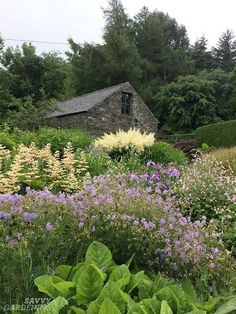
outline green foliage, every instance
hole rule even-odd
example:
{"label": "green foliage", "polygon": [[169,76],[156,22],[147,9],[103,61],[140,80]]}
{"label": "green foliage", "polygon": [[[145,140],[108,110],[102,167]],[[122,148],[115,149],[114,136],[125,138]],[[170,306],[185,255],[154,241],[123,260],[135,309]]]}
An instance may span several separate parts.
{"label": "green foliage", "polygon": [[219,119],[224,120],[230,119],[231,115],[229,109],[229,104],[228,102],[232,92],[232,83],[230,80],[230,74],[226,72],[222,69],[221,68],[217,68],[217,69],[209,71],[205,70],[201,71],[198,75],[199,78],[206,80],[212,83],[213,88],[216,102],[215,101],[216,110],[216,114]]}
{"label": "green foliage", "polygon": [[[114,314],[137,313],[164,314],[189,313],[195,314],[211,313],[213,309],[219,314],[225,314],[236,310],[236,296],[220,297],[213,304],[211,298],[206,302],[199,302],[194,286],[189,282],[185,281],[184,288],[179,285],[167,280],[159,274],[156,277],[153,273],[150,277],[141,272],[137,273],[131,273],[126,265],[117,265],[112,259],[111,253],[105,245],[99,242],[93,242],[89,247],[87,252],[85,261],[73,267],[67,266],[76,269],[70,281],[66,280],[57,273],[53,276],[44,275],[35,279],[35,283],[38,289],[54,299],[47,305],[46,309],[55,308],[55,314],[59,312],[61,308],[66,306],[76,313],[101,314]],[[68,295],[68,290],[60,291],[57,288],[59,284],[69,288],[71,293]],[[225,303],[219,306],[219,300],[225,301]],[[136,289],[131,291],[130,287],[134,287]],[[53,297],[52,291],[57,291]],[[209,306],[209,301],[211,304],[211,309]]]}
{"label": "green foliage", "polygon": [[210,149],[208,144],[204,143],[202,143],[201,147],[201,151],[205,153],[209,152],[209,148]]}
{"label": "green foliage", "polygon": [[231,118],[236,118],[236,66],[233,71],[231,73],[230,80],[232,88],[232,93],[229,99],[229,104],[228,102],[229,108],[229,113]]}
{"label": "green foliage", "polygon": [[[68,142],[72,143],[74,150],[82,149],[89,146],[92,142],[93,138],[88,132],[77,129],[66,129],[46,128],[42,128],[37,131],[25,131],[18,129],[14,129],[11,131],[3,131],[3,139],[7,145],[7,141],[12,142],[18,144],[23,144],[27,146],[34,142],[38,148],[43,148],[46,144],[51,143],[51,148],[53,152],[58,151],[62,153],[64,148],[66,147]],[[1,138],[0,141],[1,144]]]}
{"label": "green foliage", "polygon": [[155,162],[156,163],[160,163],[167,164],[172,162],[177,164],[179,165],[184,164],[187,159],[184,153],[179,150],[174,148],[172,145],[165,142],[162,142],[158,141],[153,144],[150,148],[146,150],[145,155],[145,157],[146,161],[151,160]]}
{"label": "green foliage", "polygon": [[195,42],[190,51],[191,57],[194,61],[195,70],[198,72],[204,69],[211,69],[214,65],[214,60],[212,54],[212,52],[207,50],[208,42],[208,41],[203,35],[200,39]]}
{"label": "green foliage", "polygon": [[229,250],[231,250],[235,254],[234,246],[235,240],[235,235],[234,230],[236,222],[236,211],[235,194],[236,178],[230,168],[225,168],[222,162],[214,158],[212,154],[210,156],[206,155],[200,159],[196,160],[194,164],[188,166],[182,174],[175,187],[175,194],[180,201],[181,208],[187,212],[195,220],[200,219],[204,216],[207,222],[214,218],[217,228],[223,232],[223,240]]}
{"label": "green foliage", "polygon": [[196,130],[195,137],[199,145],[203,143],[207,143],[210,147],[228,147],[235,146],[236,144],[236,120],[231,120],[229,121],[221,122],[201,127],[200,127]]}
{"label": "green foliage", "polygon": [[136,45],[140,54],[144,60],[143,67],[145,75],[144,78],[145,82],[153,79],[160,78],[160,81],[169,82],[179,75],[183,75],[191,72],[191,62],[187,55],[187,50],[189,42],[186,30],[184,26],[178,24],[175,19],[164,13],[156,10],[152,12],[149,11],[147,7],[143,7],[138,14],[136,14],[132,23],[132,28]]}
{"label": "green foliage", "polygon": [[156,103],[156,115],[160,118],[162,125],[166,123],[170,124],[175,130],[182,129],[190,130],[202,125],[217,121],[215,109],[215,103],[214,90],[211,82],[199,78],[195,76],[186,76],[184,77],[179,77],[175,82],[162,87],[155,97]]}
{"label": "green foliage", "polygon": [[223,33],[219,39],[217,46],[213,49],[214,56],[216,60],[218,66],[220,67],[227,72],[231,72],[236,64],[236,41],[233,32],[228,29]]}
{"label": "green foliage", "polygon": [[59,296],[54,300],[50,302],[47,306],[43,306],[36,311],[36,314],[53,314],[51,313],[59,314],[62,308],[63,309],[68,303],[68,301],[64,298]]}
{"label": "green foliage", "polygon": [[33,100],[29,95],[25,101],[18,100],[15,104],[16,108],[8,113],[8,118],[4,121],[10,126],[24,130],[36,130],[43,126],[50,125],[45,117],[48,112],[54,108],[55,102],[54,100],[46,100],[35,102]]}
{"label": "green foliage", "polygon": [[12,150],[17,145],[14,141],[9,135],[10,134],[3,133],[5,132],[0,132],[0,144],[8,149]]}

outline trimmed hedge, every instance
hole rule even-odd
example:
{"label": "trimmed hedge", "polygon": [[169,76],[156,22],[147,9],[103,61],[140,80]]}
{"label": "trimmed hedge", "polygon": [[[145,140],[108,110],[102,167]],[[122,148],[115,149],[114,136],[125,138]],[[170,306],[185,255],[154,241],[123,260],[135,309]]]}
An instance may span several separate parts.
{"label": "trimmed hedge", "polygon": [[146,149],[145,156],[146,161],[151,160],[157,163],[167,164],[172,162],[177,164],[180,165],[185,163],[187,159],[184,153],[178,149],[174,148],[171,144],[165,142],[157,141],[150,147]]}
{"label": "trimmed hedge", "polygon": [[219,147],[229,147],[236,146],[236,120],[231,120],[229,121],[221,122],[201,127],[198,128],[195,133],[195,137],[198,144],[201,145],[206,142],[209,146],[218,148]]}

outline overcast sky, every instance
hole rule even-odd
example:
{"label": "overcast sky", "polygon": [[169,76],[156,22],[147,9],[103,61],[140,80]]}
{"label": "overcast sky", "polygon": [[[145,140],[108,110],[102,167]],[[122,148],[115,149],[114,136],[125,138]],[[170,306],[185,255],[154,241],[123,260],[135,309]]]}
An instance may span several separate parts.
{"label": "overcast sky", "polygon": [[[102,42],[102,35],[104,23],[101,7],[107,7],[107,0],[0,0],[0,32],[3,38],[14,39],[22,39],[66,43],[68,37],[72,37],[76,41],[82,43],[85,41],[90,42]],[[209,41],[210,46],[215,45],[220,35],[228,28],[236,32],[236,0],[130,0],[123,0],[122,2],[130,16],[134,15],[145,5],[151,10],[156,9],[168,13],[172,17],[176,18],[177,22],[186,26],[191,43],[204,34]],[[69,48],[65,45],[41,44],[34,43],[38,52],[54,50],[63,52]],[[6,45],[10,45],[14,46],[22,43],[14,41],[6,41]]]}

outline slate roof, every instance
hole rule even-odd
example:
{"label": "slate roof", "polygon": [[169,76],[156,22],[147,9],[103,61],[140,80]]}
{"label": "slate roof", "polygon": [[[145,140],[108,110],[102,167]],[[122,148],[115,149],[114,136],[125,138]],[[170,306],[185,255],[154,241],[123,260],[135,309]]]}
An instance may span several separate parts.
{"label": "slate roof", "polygon": [[96,91],[76,97],[60,103],[56,105],[56,111],[52,112],[48,114],[48,117],[55,117],[78,113],[87,111],[99,104],[116,92],[122,87],[130,83],[126,82],[126,83],[119,84],[111,87]]}

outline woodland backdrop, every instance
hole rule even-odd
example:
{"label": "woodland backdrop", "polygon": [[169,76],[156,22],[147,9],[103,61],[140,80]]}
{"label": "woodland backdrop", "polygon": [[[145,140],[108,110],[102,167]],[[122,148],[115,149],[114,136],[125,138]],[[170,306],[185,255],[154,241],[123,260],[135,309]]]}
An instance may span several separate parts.
{"label": "woodland backdrop", "polygon": [[70,48],[65,57],[55,52],[45,53],[38,55],[34,46],[29,43],[23,43],[21,47],[13,48],[4,46],[4,41],[0,35],[0,124],[6,123],[12,127],[19,127],[25,129],[34,129],[46,123],[44,117],[45,111],[57,101],[62,100],[126,81],[131,83],[154,113],[159,119],[162,133],[169,134],[176,132],[189,132],[202,125],[236,118],[236,41],[232,30],[227,30],[220,36],[216,46],[209,49],[207,38],[201,37],[191,46],[186,28],[178,23],[173,17],[156,10],[151,12],[147,7],[143,7],[138,14],[131,18],[126,12],[120,0],[111,0],[103,11],[105,22],[102,44],[90,43],[76,43],[72,38],[68,38]]}

